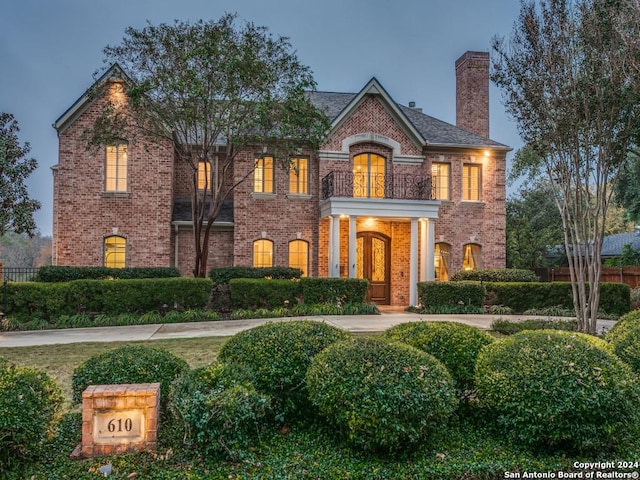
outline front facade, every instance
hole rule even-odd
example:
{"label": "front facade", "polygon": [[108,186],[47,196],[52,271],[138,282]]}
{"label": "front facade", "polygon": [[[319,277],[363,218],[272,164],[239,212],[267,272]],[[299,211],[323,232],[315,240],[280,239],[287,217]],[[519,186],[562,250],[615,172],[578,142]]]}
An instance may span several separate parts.
{"label": "front facade", "polygon": [[[248,178],[236,188],[215,223],[210,248],[209,267],[282,265],[302,268],[305,275],[316,276],[367,278],[370,282],[369,299],[380,304],[417,305],[417,282],[427,280],[444,280],[460,269],[505,267],[505,157],[510,148],[489,139],[488,84],[489,56],[482,52],[466,52],[456,63],[457,91],[457,127],[430,117],[415,108],[397,104],[374,77],[357,93],[312,92],[309,99],[324,111],[333,123],[320,152],[300,152],[284,170],[267,153],[245,151],[234,161],[234,179]],[[122,140],[101,151],[86,151],[82,133],[98,115],[100,101],[82,97],[54,124],[60,139],[59,163],[54,169],[54,265],[175,266],[185,275],[192,274],[193,248],[188,175],[174,160],[171,146]],[[115,81],[111,94],[120,94]]]}

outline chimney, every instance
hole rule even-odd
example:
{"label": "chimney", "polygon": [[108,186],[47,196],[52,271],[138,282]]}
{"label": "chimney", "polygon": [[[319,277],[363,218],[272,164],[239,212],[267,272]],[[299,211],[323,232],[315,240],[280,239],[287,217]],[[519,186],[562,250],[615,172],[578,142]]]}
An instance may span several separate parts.
{"label": "chimney", "polygon": [[464,129],[486,138],[489,138],[489,52],[466,51],[455,63],[456,73],[456,125]]}

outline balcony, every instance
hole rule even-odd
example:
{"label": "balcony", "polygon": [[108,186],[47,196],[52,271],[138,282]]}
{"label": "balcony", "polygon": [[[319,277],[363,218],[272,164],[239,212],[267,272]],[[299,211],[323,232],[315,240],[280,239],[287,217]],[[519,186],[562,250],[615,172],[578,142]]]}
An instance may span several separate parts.
{"label": "balcony", "polygon": [[433,200],[431,176],[426,176],[414,174],[367,174],[339,171],[332,171],[322,179],[321,191],[322,201],[334,197],[409,200]]}

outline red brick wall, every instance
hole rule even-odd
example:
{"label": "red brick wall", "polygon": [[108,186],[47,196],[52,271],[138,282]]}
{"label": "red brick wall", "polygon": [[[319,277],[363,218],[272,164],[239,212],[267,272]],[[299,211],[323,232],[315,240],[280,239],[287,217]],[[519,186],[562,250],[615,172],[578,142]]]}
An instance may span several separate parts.
{"label": "red brick wall", "polygon": [[128,139],[128,192],[124,194],[104,193],[105,150],[87,151],[83,135],[84,131],[92,125],[99,113],[102,102],[98,99],[65,130],[59,134],[59,164],[54,176],[54,234],[55,240],[54,263],[58,265],[93,266],[103,265],[103,238],[116,232],[127,239],[126,265],[131,267],[168,266],[172,264],[171,218],[172,204],[173,153],[170,146],[150,142],[140,139]]}

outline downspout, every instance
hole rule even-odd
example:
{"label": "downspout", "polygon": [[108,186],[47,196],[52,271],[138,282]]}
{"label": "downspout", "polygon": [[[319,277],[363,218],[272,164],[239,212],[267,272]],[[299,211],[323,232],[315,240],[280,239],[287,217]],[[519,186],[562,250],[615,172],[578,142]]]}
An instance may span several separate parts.
{"label": "downspout", "polygon": [[177,223],[174,223],[174,267],[179,270],[179,264],[178,257],[179,247],[178,242],[179,244],[179,238],[178,234],[179,228]]}

